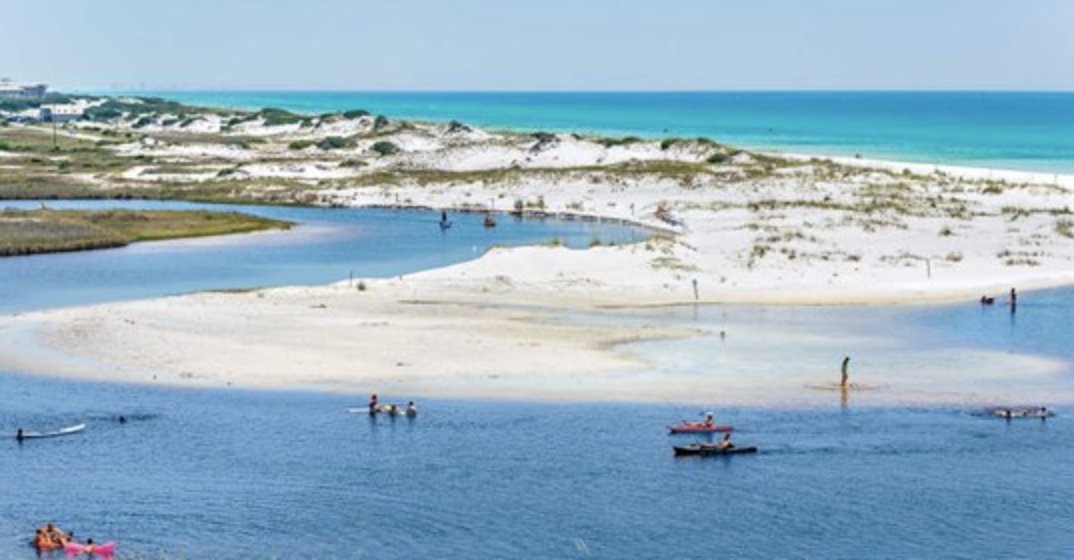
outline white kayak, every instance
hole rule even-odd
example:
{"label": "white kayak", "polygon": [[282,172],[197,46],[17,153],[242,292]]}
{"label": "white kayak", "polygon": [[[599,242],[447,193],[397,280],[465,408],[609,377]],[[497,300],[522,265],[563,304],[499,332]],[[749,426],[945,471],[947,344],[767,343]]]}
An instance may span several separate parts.
{"label": "white kayak", "polygon": [[[59,430],[48,432],[24,431],[22,435],[22,439],[39,439],[63,436],[75,434],[82,432],[87,427],[84,423],[63,428]],[[18,438],[17,433],[14,437]]]}

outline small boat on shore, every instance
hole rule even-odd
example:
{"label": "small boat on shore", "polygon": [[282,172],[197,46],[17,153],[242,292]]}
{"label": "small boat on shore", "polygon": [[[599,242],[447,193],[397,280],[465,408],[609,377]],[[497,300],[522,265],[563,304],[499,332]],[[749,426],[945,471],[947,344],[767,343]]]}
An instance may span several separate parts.
{"label": "small boat on shore", "polygon": [[697,434],[725,433],[733,431],[733,426],[729,425],[723,425],[707,424],[703,422],[684,422],[677,425],[669,426],[669,430],[670,434]]}
{"label": "small boat on shore", "polygon": [[19,440],[34,439],[42,439],[76,434],[84,431],[86,426],[84,423],[71,426],[54,431],[48,432],[25,431],[17,432],[14,437]]}
{"label": "small boat on shore", "polygon": [[758,453],[758,448],[754,446],[741,446],[723,447],[715,443],[698,443],[696,444],[681,446],[673,446],[675,456],[708,456],[723,455],[746,454]]}
{"label": "small boat on shore", "polygon": [[1046,419],[1055,415],[1054,412],[1042,406],[993,406],[985,409],[986,413],[997,418],[1010,419],[1023,419],[1027,418],[1040,419]]}

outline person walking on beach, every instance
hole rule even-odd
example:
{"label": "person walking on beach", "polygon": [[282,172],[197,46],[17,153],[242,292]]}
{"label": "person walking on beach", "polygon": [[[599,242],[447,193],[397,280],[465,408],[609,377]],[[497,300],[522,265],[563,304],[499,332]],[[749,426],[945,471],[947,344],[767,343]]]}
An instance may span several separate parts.
{"label": "person walking on beach", "polygon": [[849,366],[850,358],[849,356],[845,356],[841,366],[841,376],[840,387],[844,389],[848,388],[849,374]]}

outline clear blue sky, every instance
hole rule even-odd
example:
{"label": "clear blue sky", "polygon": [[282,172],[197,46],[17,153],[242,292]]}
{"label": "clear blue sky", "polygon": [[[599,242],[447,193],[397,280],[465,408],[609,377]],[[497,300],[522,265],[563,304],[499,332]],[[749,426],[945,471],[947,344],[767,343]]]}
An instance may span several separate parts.
{"label": "clear blue sky", "polygon": [[193,0],[0,0],[0,75],[22,80],[41,80],[63,87],[106,88],[312,89],[523,90],[708,89],[1074,89],[1074,0]]}

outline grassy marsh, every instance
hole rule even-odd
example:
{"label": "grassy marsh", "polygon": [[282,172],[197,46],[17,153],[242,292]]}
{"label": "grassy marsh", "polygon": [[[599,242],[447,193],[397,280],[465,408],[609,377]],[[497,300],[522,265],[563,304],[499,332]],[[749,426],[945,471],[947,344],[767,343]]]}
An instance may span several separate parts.
{"label": "grassy marsh", "polygon": [[140,211],[120,210],[98,211],[68,210],[9,210],[0,211],[0,256],[11,256],[117,247],[136,242],[245,233],[271,229],[287,229],[291,223],[234,212],[190,211]]}

